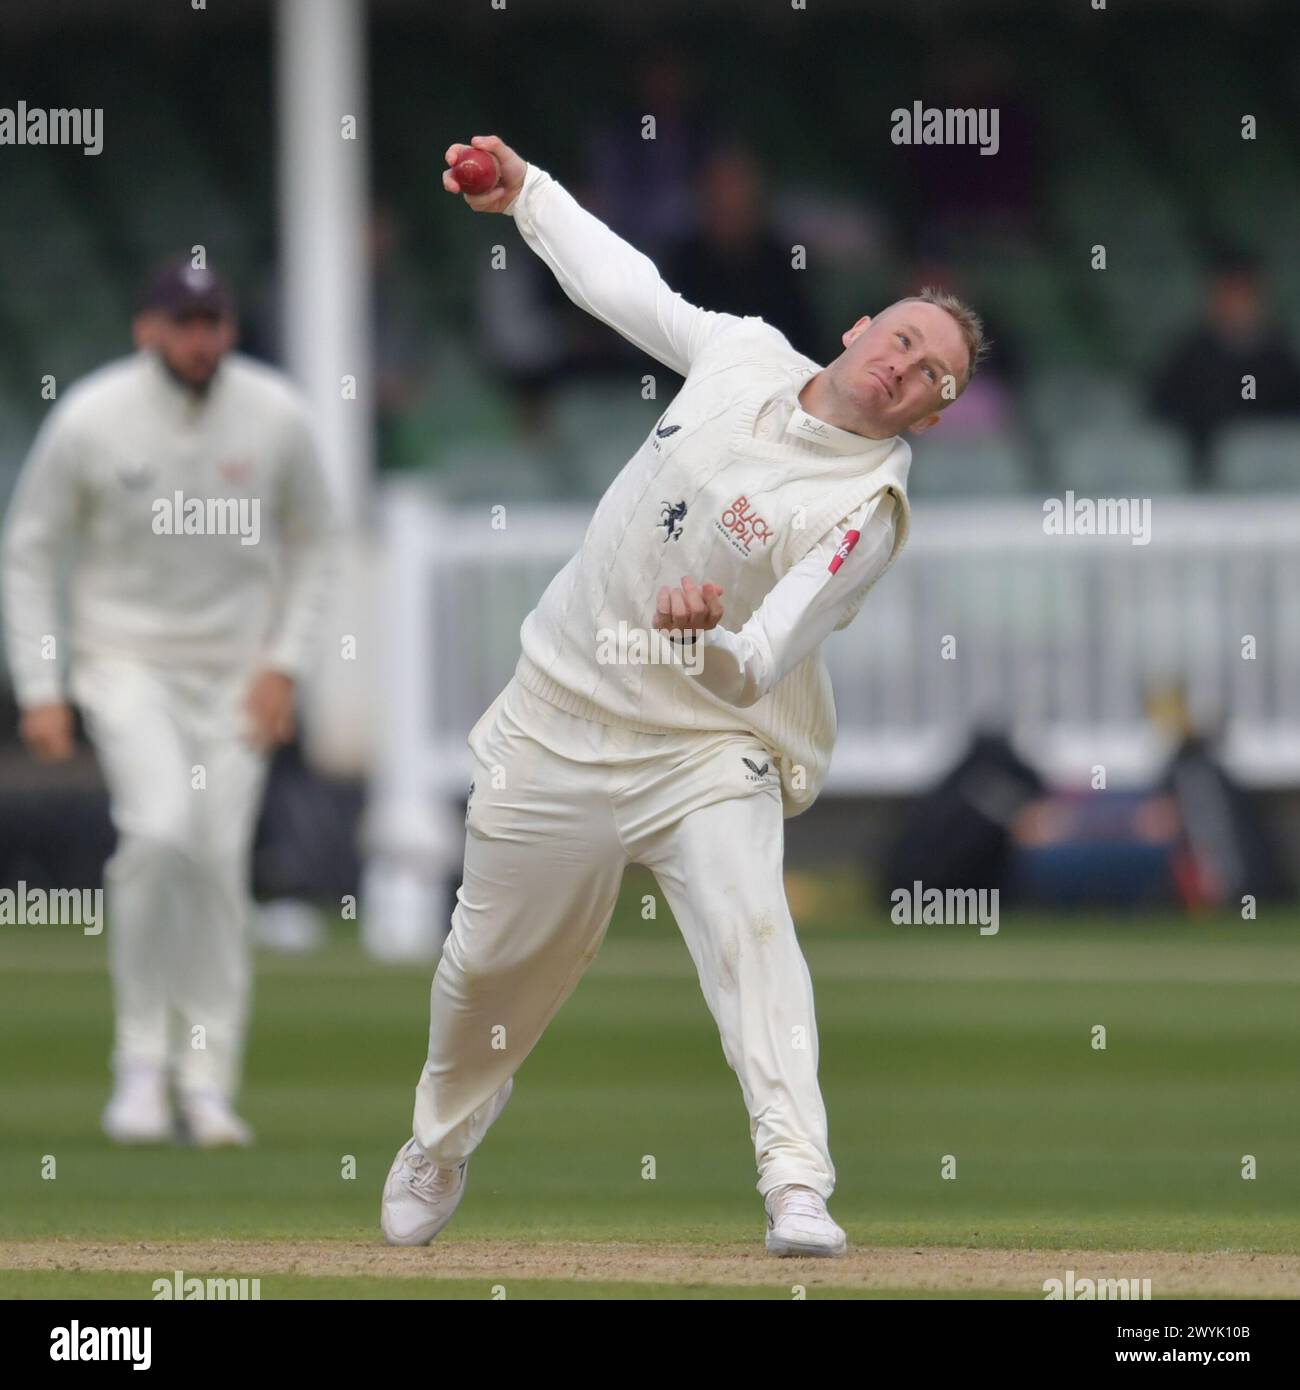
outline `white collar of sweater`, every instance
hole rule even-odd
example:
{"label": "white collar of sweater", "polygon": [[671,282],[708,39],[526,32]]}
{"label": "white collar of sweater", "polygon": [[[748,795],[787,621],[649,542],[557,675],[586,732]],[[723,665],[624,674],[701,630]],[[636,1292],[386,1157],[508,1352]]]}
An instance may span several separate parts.
{"label": "white collar of sweater", "polygon": [[810,441],[837,455],[859,454],[863,452],[868,442],[862,436],[834,426],[808,413],[796,404],[784,428],[784,432],[787,436]]}
{"label": "white collar of sweater", "polygon": [[[789,457],[790,451],[807,455],[825,457],[829,455],[849,461],[854,472],[870,471],[885,460],[900,443],[898,436],[874,439],[843,430],[808,414],[798,405],[798,393],[807,379],[815,372],[799,373],[799,379],[773,394],[770,385],[756,393],[738,414],[735,442],[742,452],[770,457]],[[754,436],[758,420],[769,408],[777,413],[778,430],[769,440]]]}

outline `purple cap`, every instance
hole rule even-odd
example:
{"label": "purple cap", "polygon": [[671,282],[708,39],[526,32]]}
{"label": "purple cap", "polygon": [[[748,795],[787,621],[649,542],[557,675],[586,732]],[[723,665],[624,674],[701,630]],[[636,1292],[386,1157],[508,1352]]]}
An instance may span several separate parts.
{"label": "purple cap", "polygon": [[226,283],[211,269],[194,267],[188,257],[177,257],[156,268],[149,280],[140,306],[142,311],[153,310],[178,318],[194,312],[226,316],[234,315],[234,300]]}

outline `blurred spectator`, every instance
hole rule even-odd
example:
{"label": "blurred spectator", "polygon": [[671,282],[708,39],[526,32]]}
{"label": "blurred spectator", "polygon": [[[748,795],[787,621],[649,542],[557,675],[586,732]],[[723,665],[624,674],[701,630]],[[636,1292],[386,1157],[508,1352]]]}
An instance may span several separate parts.
{"label": "blurred spectator", "polygon": [[374,370],[374,402],[378,449],[376,458],[381,468],[398,466],[402,461],[399,441],[402,422],[416,403],[423,375],[417,321],[411,310],[413,277],[408,274],[401,254],[405,230],[400,216],[392,205],[381,202],[373,206],[367,228],[367,248],[371,265],[372,347]]}
{"label": "blurred spectator", "polygon": [[1132,908],[1173,904],[1180,899],[1174,865],[1178,851],[1180,824],[1177,802],[1160,789],[1090,791],[1060,788],[1029,804],[1017,816],[1012,828],[1013,851],[1008,876],[1007,898],[1017,904],[1057,910],[1089,907]]}
{"label": "blurred spectator", "polygon": [[[805,272],[792,268],[790,247],[772,230],[765,206],[760,175],[753,153],[737,143],[720,146],[699,171],[698,183],[686,185],[696,199],[687,235],[678,237],[667,251],[654,256],[640,227],[633,226],[626,239],[653,258],[666,282],[689,301],[709,309],[761,317],[785,333],[797,349],[815,357],[819,347],[806,289]],[[480,343],[486,361],[511,392],[517,411],[517,425],[525,435],[536,436],[546,432],[549,399],[557,383],[581,376],[637,375],[658,370],[655,363],[629,344],[608,342],[608,333],[571,305],[546,268],[535,256],[512,256],[504,273],[486,267],[480,274],[475,298]],[[570,188],[578,202],[598,215],[605,214],[597,187],[588,184]]]}
{"label": "blurred spectator", "polygon": [[[484,363],[510,395],[515,411],[514,427],[525,438],[541,439],[549,431],[551,399],[558,387],[581,378],[639,378],[643,373],[661,370],[652,359],[619,336],[610,341],[609,331],[572,303],[544,263],[519,242],[519,253],[509,256],[504,272],[485,262],[478,275],[474,300],[478,340]],[[569,191],[581,206],[599,216],[596,198],[588,185],[569,185]],[[635,232],[628,240],[642,250]]]}
{"label": "blurred spectator", "polygon": [[581,313],[569,301],[546,266],[523,247],[509,256],[504,272],[484,263],[477,278],[475,301],[478,340],[485,364],[510,394],[516,411],[516,427],[523,436],[534,436],[545,432],[550,394],[568,372],[573,356],[574,317]]}
{"label": "blurred spectator", "polygon": [[1014,847],[1011,832],[1018,816],[1046,790],[1041,777],[1017,752],[1008,737],[999,729],[985,728],[974,732],[962,757],[937,785],[925,791],[912,806],[884,860],[882,886],[886,902],[896,889],[921,881],[928,887],[1005,890]]}
{"label": "blurred spectator", "polygon": [[[402,260],[403,224],[397,211],[385,201],[374,204],[364,231],[371,278],[371,317],[377,462],[381,468],[398,466],[400,426],[416,401],[423,375],[417,318],[411,309],[411,286],[417,282]],[[241,351],[270,364],[284,366],[282,279],[277,266],[264,274],[250,310],[241,324]]]}
{"label": "blurred spectator", "polygon": [[[679,55],[663,47],[647,58],[637,77],[634,100],[593,135],[584,168],[590,171],[591,180],[589,208],[613,229],[657,262],[665,249],[691,230],[695,197],[691,175],[711,150],[713,122],[698,118],[690,76]],[[654,116],[654,139],[644,139],[644,117]]]}
{"label": "blurred spectator", "polygon": [[736,142],[721,147],[700,169],[696,229],[673,248],[661,269],[669,285],[689,301],[708,309],[760,317],[782,331],[797,350],[821,361],[806,288],[806,271],[793,269],[791,247],[775,233],[765,206],[761,176],[752,152]]}
{"label": "blurred spectator", "polygon": [[1224,768],[1217,749],[1221,734],[1199,730],[1189,708],[1187,689],[1176,682],[1152,685],[1143,694],[1144,708],[1168,754],[1164,771],[1152,785],[1130,791],[1054,789],[1021,807],[1012,824],[1013,853],[1008,888],[1015,901],[1053,907],[1090,905],[1135,906],[1161,901],[1178,904],[1190,912],[1218,909],[1239,910],[1247,894],[1258,901],[1275,900],[1288,892],[1276,854],[1255,805]]}
{"label": "blurred spectator", "polygon": [[1191,911],[1219,907],[1241,908],[1243,897],[1249,895],[1259,901],[1275,900],[1294,890],[1286,884],[1278,856],[1258,812],[1257,804],[1224,768],[1220,755],[1223,733],[1222,719],[1215,719],[1211,728],[1199,728],[1189,708],[1189,690],[1179,683],[1152,686],[1143,694],[1146,712],[1167,743],[1173,745],[1160,786],[1178,806],[1180,839],[1171,864],[1180,899]]}
{"label": "blurred spectator", "polygon": [[947,43],[933,52],[922,87],[926,107],[997,112],[997,154],[987,156],[968,144],[915,144],[908,147],[918,205],[912,243],[930,255],[950,256],[968,248],[972,235],[1001,241],[1013,249],[1034,248],[1043,240],[1040,140],[1037,118],[1018,94],[1015,59],[988,40],[969,39]]}
{"label": "blurred spectator", "polygon": [[[1208,287],[1204,322],[1188,333],[1159,370],[1152,385],[1151,398],[1155,413],[1187,430],[1194,452],[1194,473],[1199,486],[1209,483],[1209,438],[1220,425],[1245,418],[1252,419],[1300,413],[1300,365],[1268,311],[1262,275],[1256,259],[1246,253],[1221,251],[1215,258]],[[1243,399],[1243,377],[1254,377],[1256,399]]]}

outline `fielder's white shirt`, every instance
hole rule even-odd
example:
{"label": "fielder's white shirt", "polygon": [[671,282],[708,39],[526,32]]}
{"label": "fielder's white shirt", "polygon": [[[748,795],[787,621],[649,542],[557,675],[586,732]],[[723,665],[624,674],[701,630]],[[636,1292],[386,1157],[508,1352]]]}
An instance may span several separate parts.
{"label": "fielder's white shirt", "polygon": [[[281,373],[233,353],[225,357],[205,396],[197,396],[174,379],[154,352],[143,351],[100,369],[72,386],[50,411],[31,449],[8,510],[0,561],[9,665],[19,703],[23,708],[65,700],[66,656],[121,654],[180,668],[228,672],[265,666],[297,677],[306,665],[328,597],[333,533],[329,496],[304,402]],[[60,580],[70,573],[70,614],[66,620],[60,604]]]}

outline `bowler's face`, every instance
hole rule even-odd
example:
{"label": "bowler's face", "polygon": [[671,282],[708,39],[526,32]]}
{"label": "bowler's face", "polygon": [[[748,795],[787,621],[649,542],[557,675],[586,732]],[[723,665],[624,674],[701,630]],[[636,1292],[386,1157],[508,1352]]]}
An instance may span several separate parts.
{"label": "bowler's face", "polygon": [[[906,301],[891,306],[872,319],[862,319],[844,335],[845,351],[833,365],[839,392],[860,411],[874,438],[897,434],[928,418],[948,404],[965,380],[969,354],[957,323],[945,310],[923,301]],[[944,394],[945,381],[949,382],[948,394]]]}

